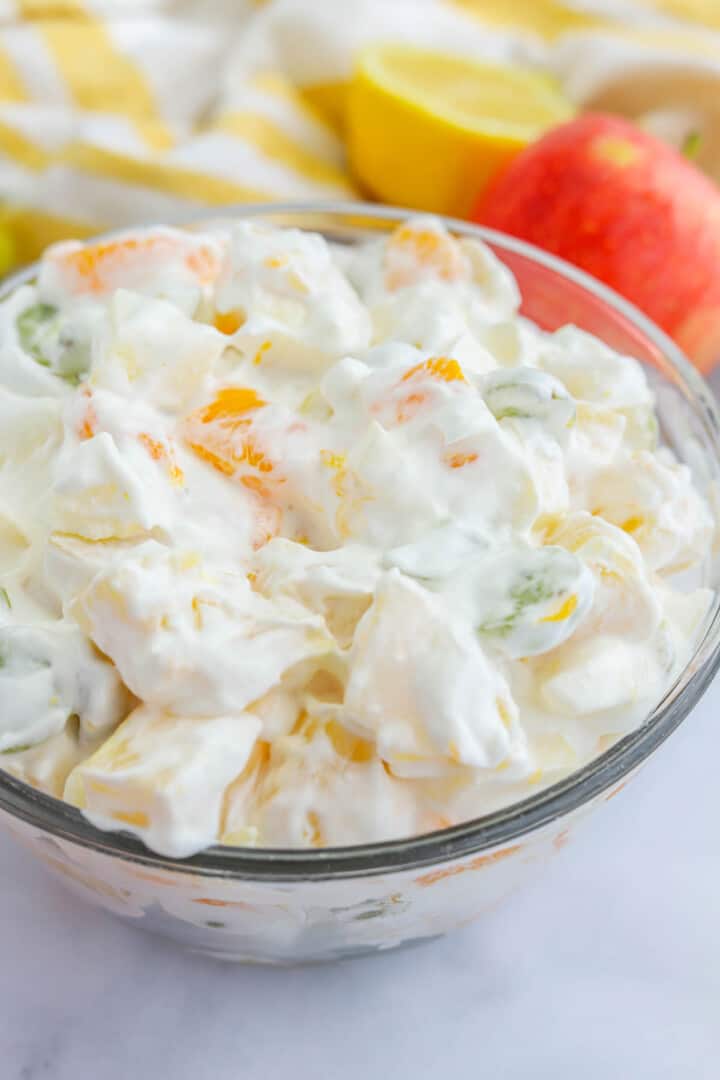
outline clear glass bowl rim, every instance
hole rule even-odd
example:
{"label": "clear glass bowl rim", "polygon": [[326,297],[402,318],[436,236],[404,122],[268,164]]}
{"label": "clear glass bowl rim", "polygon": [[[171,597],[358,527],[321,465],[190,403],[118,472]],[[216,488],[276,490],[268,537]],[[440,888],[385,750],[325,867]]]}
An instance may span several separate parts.
{"label": "clear glass bowl rim", "polygon": [[[90,824],[76,808],[34,789],[0,769],[0,809],[50,835],[105,854],[147,866],[176,872],[253,880],[286,881],[368,876],[415,869],[505,845],[568,815],[614,788],[639,767],[686,718],[711,682],[720,665],[720,596],[715,602],[703,637],[689,663],[644,724],[579,770],[537,794],[492,813],[437,832],[388,842],[315,850],[250,848],[215,846],[184,860],[158,855],[128,833],[103,831]],[[491,242],[495,246],[540,264],[590,292],[631,323],[662,355],[683,390],[714,451],[714,466],[720,478],[720,411],[707,384],[672,340],[632,304],[580,269],[515,237],[464,221],[439,216],[453,232]],[[349,219],[353,229],[379,221],[391,226],[418,211],[359,202],[286,202],[219,207],[195,214],[181,224],[192,227],[204,221],[249,218],[293,218],[292,222],[280,221],[302,228],[305,217],[311,229],[336,226]],[[36,275],[37,263],[7,278],[0,288],[0,301]]]}

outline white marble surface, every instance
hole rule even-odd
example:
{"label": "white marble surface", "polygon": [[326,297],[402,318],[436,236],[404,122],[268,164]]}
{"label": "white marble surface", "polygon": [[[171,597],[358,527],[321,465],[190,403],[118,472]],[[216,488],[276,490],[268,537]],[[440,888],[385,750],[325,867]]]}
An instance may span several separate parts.
{"label": "white marble surface", "polygon": [[375,1077],[512,1080],[716,1080],[720,1074],[720,748],[720,680],[693,714],[626,791],[608,804],[558,857],[546,876],[475,927],[417,949],[325,967],[285,970],[241,968],[191,956],[75,901],[8,837],[0,835],[0,1075],[3,1080],[365,1080]]}

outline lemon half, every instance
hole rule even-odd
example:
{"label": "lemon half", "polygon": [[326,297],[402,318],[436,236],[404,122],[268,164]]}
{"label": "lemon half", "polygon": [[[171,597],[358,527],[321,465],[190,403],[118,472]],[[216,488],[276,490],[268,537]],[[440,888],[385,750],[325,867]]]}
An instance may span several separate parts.
{"label": "lemon half", "polygon": [[348,97],[348,142],[351,165],[357,179],[376,197],[384,201],[435,212],[465,217],[492,176],[525,146],[549,128],[571,117],[575,111],[548,75],[520,68],[475,62],[461,57],[397,45],[378,45],[361,52]]}

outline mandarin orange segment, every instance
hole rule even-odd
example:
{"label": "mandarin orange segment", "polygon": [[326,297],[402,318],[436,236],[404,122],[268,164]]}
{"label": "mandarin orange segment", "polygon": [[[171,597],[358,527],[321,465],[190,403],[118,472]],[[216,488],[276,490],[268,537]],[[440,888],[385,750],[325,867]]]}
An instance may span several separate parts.
{"label": "mandarin orange segment", "polygon": [[165,451],[163,445],[159,441],[154,439],[148,433],[141,433],[138,437],[143,446],[145,447],[153,460],[158,461],[163,458]]}
{"label": "mandarin orange segment", "polygon": [[203,408],[193,415],[198,417],[202,423],[207,424],[217,420],[232,420],[244,416],[247,412],[264,407],[267,403],[260,397],[254,389],[245,387],[228,387],[219,391],[213,402]]}
{"label": "mandarin orange segment", "polygon": [[[197,410],[186,419],[184,426],[184,439],[194,453],[224,475],[237,478],[246,489],[263,500],[270,499],[272,492],[267,482],[276,465],[260,445],[252,427],[254,415],[267,404],[254,389],[247,387],[227,387],[220,390],[213,401]],[[266,540],[276,533],[276,523],[262,531]],[[274,477],[274,483],[283,484],[283,478]]]}
{"label": "mandarin orange segment", "polygon": [[479,458],[477,452],[468,452],[466,453],[457,453],[446,455],[444,460],[449,467],[453,469],[458,469],[474,462]]}
{"label": "mandarin orange segment", "polygon": [[257,445],[251,436],[247,436],[243,441],[241,452],[238,460],[245,463],[263,473],[267,473],[272,472],[274,467],[273,463]]}
{"label": "mandarin orange segment", "polygon": [[[459,363],[453,358],[438,356],[416,364],[403,375],[398,385],[408,382],[412,385],[421,384],[427,379],[448,383],[457,382],[467,384],[465,376]],[[413,389],[409,394],[398,401],[396,408],[396,419],[399,424],[406,423],[414,417],[420,408],[428,400],[428,394],[421,389]],[[382,407],[378,403],[377,412]]]}
{"label": "mandarin orange segment", "polygon": [[251,474],[241,476],[241,483],[249,490],[254,492],[262,498],[267,498],[271,495],[268,488],[259,477]]}
{"label": "mandarin orange segment", "polygon": [[193,452],[200,458],[217,470],[227,476],[233,476],[235,469],[234,464],[230,461],[226,460],[206,447],[196,442],[189,441],[188,445]]}
{"label": "mandarin orange segment", "polygon": [[208,246],[203,245],[191,250],[185,258],[185,264],[201,285],[211,284],[217,277],[220,267],[220,263],[215,251]]}
{"label": "mandarin orange segment", "polygon": [[[59,252],[55,255],[51,253],[49,257],[61,267],[74,274],[76,278],[75,286],[78,293],[99,293],[104,291],[113,283],[107,278],[110,274],[137,260],[154,256],[177,255],[178,239],[163,235],[150,235],[112,240],[85,246],[70,252]],[[184,260],[187,267],[200,284],[206,284],[214,280],[220,269],[218,256],[210,246],[202,245],[189,251]]]}
{"label": "mandarin orange segment", "polygon": [[405,423],[412,419],[427,399],[427,395],[419,393],[414,393],[409,395],[400,402],[398,404],[396,411],[396,419],[399,424]]}
{"label": "mandarin orange segment", "polygon": [[161,442],[152,438],[148,433],[143,432],[139,434],[138,439],[148,452],[151,458],[155,461],[165,463],[170,477],[174,484],[181,485],[184,483],[184,475],[183,471],[177,463],[171,448],[166,446]]}
{"label": "mandarin orange segment", "polygon": [[441,356],[431,358],[414,366],[403,375],[402,381],[407,381],[418,376],[426,375],[444,382],[451,382],[456,381],[467,382],[461,366],[455,359]]}
{"label": "mandarin orange segment", "polygon": [[430,229],[419,229],[406,225],[398,228],[389,240],[387,249],[385,285],[391,291],[413,284],[423,272],[429,271],[446,282],[460,281],[467,273],[465,260],[457,243],[449,235]]}

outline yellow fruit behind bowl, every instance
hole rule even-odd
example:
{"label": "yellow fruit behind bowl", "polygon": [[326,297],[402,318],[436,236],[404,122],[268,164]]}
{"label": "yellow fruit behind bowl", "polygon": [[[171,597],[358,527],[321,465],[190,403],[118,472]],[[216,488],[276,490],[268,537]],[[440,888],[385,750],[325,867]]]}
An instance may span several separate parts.
{"label": "yellow fruit behind bowl", "polygon": [[348,142],[351,165],[357,179],[372,195],[384,201],[429,211],[465,217],[488,182],[512,157],[549,128],[571,117],[574,111],[548,75],[512,66],[482,63],[457,56],[397,45],[378,45],[361,52],[348,97]]}
{"label": "yellow fruit behind bowl", "polygon": [[9,229],[0,224],[0,278],[8,273],[13,267],[16,261],[16,254],[13,236]]}

